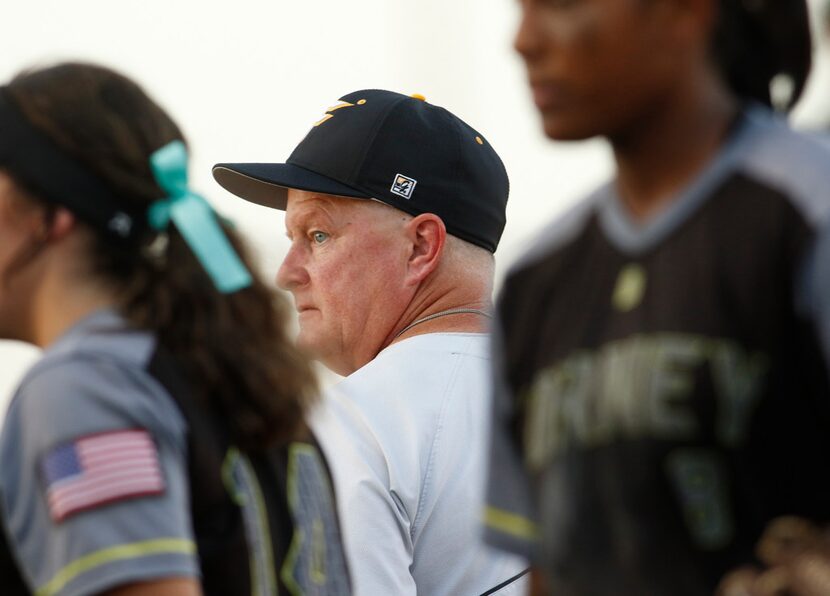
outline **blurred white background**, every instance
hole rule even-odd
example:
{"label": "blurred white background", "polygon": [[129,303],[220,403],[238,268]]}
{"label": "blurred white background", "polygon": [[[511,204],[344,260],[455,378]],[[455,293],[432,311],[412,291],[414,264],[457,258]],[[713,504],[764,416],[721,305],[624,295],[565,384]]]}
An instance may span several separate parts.
{"label": "blurred white background", "polygon": [[[4,82],[22,69],[74,58],[109,65],[138,80],[180,122],[193,150],[191,166],[192,185],[205,194],[222,213],[234,219],[256,249],[265,274],[272,279],[287,247],[280,213],[237,200],[213,183],[210,167],[219,161],[283,161],[321,114],[343,94],[366,87],[424,94],[430,102],[446,107],[486,135],[503,158],[512,182],[507,225],[497,256],[500,275],[542,225],[611,173],[610,155],[601,141],[559,145],[544,140],[525,84],[523,66],[511,46],[519,5],[511,0],[301,0],[236,0],[232,3],[209,0],[31,0],[8,3],[1,25],[0,80]],[[830,67],[826,42],[816,59],[816,75],[794,117],[801,126],[827,125]],[[38,354],[32,347],[0,341],[0,420],[17,381]],[[825,0],[810,0],[816,9]]]}

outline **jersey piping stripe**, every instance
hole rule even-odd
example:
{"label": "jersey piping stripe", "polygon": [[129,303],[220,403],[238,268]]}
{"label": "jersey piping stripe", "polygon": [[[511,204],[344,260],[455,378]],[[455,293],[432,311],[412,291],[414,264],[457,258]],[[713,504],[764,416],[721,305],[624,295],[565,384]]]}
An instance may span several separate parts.
{"label": "jersey piping stripe", "polygon": [[[291,572],[295,567],[299,552],[304,538],[303,533],[295,531],[281,571],[281,578],[292,596],[302,596],[302,590],[295,580]],[[292,443],[290,448],[287,477],[287,492],[289,504],[292,511],[296,510],[298,497],[297,484],[297,471],[296,466],[297,454],[302,452],[309,453],[309,449]]]}
{"label": "jersey piping stripe", "polygon": [[485,524],[491,528],[500,532],[525,540],[535,540],[537,537],[537,526],[530,520],[522,516],[490,506],[485,508],[484,519]]}
{"label": "jersey piping stripe", "polygon": [[[287,490],[289,505],[293,513],[297,511],[299,504],[300,493],[298,489],[298,460],[303,455],[316,459],[318,453],[308,445],[293,443],[289,449],[289,454],[287,478]],[[305,534],[299,527],[296,530],[281,570],[281,578],[292,596],[300,596],[304,593],[303,589],[296,581],[292,573],[296,566],[300,551],[306,538],[313,539]],[[316,579],[321,584],[325,582],[325,573]],[[331,494],[331,488],[328,493]]]}
{"label": "jersey piping stripe", "polygon": [[249,556],[252,596],[273,596],[278,593],[270,528],[265,500],[256,473],[248,459],[235,448],[230,448],[227,452],[222,468],[223,482],[230,495],[242,509],[243,520],[250,550]]}
{"label": "jersey piping stripe", "polygon": [[82,574],[101,566],[116,561],[160,554],[176,554],[195,555],[196,547],[192,540],[169,538],[151,540],[115,546],[97,551],[84,556],[74,561],[60,570],[51,580],[36,591],[36,596],[52,596],[60,591],[69,583]]}

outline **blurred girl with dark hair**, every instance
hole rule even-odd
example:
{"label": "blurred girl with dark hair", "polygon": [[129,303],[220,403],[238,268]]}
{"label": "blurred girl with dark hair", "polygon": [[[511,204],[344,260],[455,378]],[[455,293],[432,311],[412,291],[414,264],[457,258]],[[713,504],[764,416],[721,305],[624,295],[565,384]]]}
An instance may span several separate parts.
{"label": "blurred girl with dark hair", "polygon": [[0,585],[4,595],[154,594],[346,594],[349,590],[327,467],[304,421],[304,412],[317,391],[312,370],[287,337],[288,306],[257,277],[236,233],[187,184],[187,152],[179,127],[135,83],[108,69],[86,64],[63,64],[22,74],[0,89],[0,337],[25,341],[44,348],[43,357],[27,372],[9,407],[0,441]]}
{"label": "blurred girl with dark hair", "polygon": [[526,64],[532,94],[547,136],[555,140],[608,139],[616,162],[615,177],[550,227],[507,277],[500,297],[496,332],[502,339],[489,505],[486,515],[491,542],[535,558],[539,591],[560,595],[703,595],[717,590],[756,589],[757,571],[745,573],[746,584],[720,583],[729,570],[762,562],[773,566],[786,561],[766,550],[757,561],[755,545],[771,520],[793,515],[819,525],[830,520],[830,475],[825,471],[830,447],[830,153],[816,141],[793,133],[781,115],[798,99],[810,68],[811,46],[805,0],[521,0],[522,17],[514,44]]}

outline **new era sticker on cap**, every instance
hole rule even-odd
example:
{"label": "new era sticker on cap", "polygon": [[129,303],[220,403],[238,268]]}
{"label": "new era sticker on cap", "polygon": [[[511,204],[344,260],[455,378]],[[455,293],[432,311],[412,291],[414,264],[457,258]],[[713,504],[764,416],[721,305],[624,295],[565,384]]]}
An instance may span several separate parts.
{"label": "new era sticker on cap", "polygon": [[397,174],[390,190],[394,193],[407,199],[410,199],[414,191],[414,189],[417,183],[417,180],[408,177],[401,174]]}

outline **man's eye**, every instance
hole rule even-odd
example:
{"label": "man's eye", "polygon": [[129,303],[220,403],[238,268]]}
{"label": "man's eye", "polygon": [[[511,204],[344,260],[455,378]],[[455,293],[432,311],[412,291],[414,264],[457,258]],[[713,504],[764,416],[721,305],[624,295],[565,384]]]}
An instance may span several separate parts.
{"label": "man's eye", "polygon": [[328,239],[329,235],[324,232],[319,231],[315,231],[311,233],[311,237],[314,243],[318,244],[322,244],[324,242]]}

